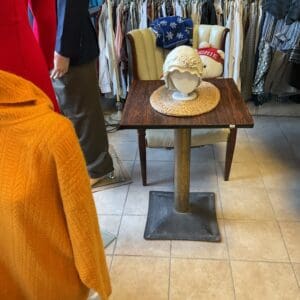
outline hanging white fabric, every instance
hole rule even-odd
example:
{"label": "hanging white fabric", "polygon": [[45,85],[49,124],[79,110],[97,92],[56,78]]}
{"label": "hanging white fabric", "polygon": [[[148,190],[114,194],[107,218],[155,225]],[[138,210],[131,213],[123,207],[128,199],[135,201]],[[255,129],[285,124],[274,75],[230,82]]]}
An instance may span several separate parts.
{"label": "hanging white fabric", "polygon": [[241,86],[240,75],[240,66],[242,57],[243,45],[243,26],[242,22],[243,14],[243,4],[241,0],[238,0],[230,2],[229,6],[229,13],[227,21],[226,26],[230,31],[226,39],[225,49],[224,72],[224,77],[233,78],[237,85],[240,91]]}

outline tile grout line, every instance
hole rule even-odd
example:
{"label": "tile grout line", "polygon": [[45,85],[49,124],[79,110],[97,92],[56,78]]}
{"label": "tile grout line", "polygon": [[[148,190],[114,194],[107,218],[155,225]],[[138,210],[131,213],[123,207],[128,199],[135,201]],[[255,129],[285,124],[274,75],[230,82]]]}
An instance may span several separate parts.
{"label": "tile grout line", "polygon": [[[277,264],[284,264],[289,265],[292,264],[288,261],[280,261],[264,260],[258,259],[260,260],[240,259],[225,259],[219,258],[199,257],[187,257],[175,256],[170,258],[173,258],[171,259],[186,260],[208,261],[225,262],[239,262],[256,263]],[[113,256],[118,257],[129,257],[150,258],[162,258],[167,259],[171,257],[169,256],[164,256],[160,255],[160,256],[135,254],[116,254]],[[112,254],[108,254],[107,256],[112,256]],[[295,263],[298,264],[300,263]]]}
{"label": "tile grout line", "polygon": [[114,258],[117,245],[118,241],[119,234],[123,218],[125,207],[125,206],[127,202],[128,195],[130,186],[130,183],[127,188],[127,190],[124,203],[123,205],[121,219],[120,217],[120,222],[118,228],[116,236],[116,242],[115,242],[112,254],[112,260],[111,264],[112,263]]}
{"label": "tile grout line", "polygon": [[[229,264],[231,279],[232,286],[233,290],[234,298],[236,300],[236,292],[234,282],[232,266],[229,252],[229,248],[227,234],[226,230],[225,221],[223,220],[224,231],[225,237],[225,241],[227,252],[227,256]],[[224,217],[222,200],[221,199],[221,192],[219,183],[219,179],[217,171],[218,163],[216,160],[215,153],[214,149],[213,148],[214,161],[215,171],[217,174],[217,190],[220,198],[219,200],[221,208],[222,216],[223,217]]]}

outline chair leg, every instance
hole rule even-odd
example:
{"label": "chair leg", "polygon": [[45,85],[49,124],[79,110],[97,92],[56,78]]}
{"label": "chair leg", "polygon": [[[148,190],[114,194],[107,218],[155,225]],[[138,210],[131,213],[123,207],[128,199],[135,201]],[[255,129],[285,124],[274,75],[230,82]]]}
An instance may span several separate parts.
{"label": "chair leg", "polygon": [[145,186],[147,185],[147,181],[146,162],[146,146],[145,133],[145,129],[138,129],[138,140],[139,148],[140,160],[141,168],[142,180],[143,186]]}
{"label": "chair leg", "polygon": [[230,173],[232,162],[234,152],[236,141],[237,132],[237,128],[230,128],[230,132],[227,143],[226,154],[225,165],[225,169],[224,180],[227,181],[229,180]]}

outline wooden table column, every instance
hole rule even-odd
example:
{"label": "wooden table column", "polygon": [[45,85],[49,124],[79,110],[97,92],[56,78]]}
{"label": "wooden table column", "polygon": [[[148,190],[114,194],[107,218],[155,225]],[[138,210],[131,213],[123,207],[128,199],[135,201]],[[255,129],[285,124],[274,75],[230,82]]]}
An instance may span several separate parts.
{"label": "wooden table column", "polygon": [[183,213],[188,212],[189,208],[189,198],[190,176],[190,156],[191,134],[191,128],[181,128],[174,130],[175,165],[174,182],[175,189],[174,191],[175,209],[179,212]]}

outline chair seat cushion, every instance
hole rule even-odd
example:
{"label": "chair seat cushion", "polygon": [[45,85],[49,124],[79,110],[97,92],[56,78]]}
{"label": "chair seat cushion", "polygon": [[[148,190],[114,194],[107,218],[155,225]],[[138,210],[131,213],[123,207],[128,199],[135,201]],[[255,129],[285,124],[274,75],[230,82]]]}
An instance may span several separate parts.
{"label": "chair seat cushion", "polygon": [[[227,141],[230,130],[226,128],[220,129],[192,129],[191,144],[192,147],[199,146],[221,142],[225,142]],[[147,146],[151,148],[170,148],[174,147],[174,129],[150,129],[146,131],[146,136]]]}

